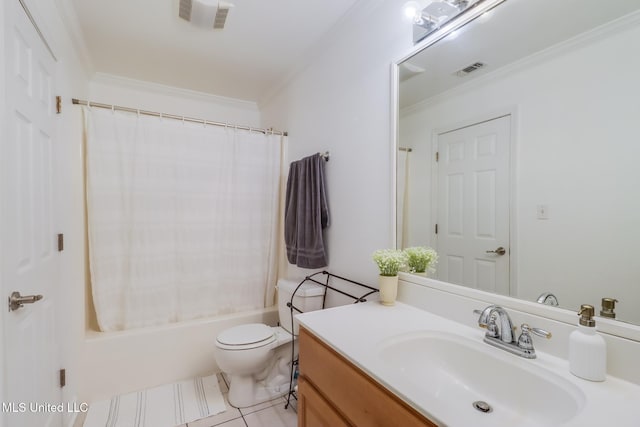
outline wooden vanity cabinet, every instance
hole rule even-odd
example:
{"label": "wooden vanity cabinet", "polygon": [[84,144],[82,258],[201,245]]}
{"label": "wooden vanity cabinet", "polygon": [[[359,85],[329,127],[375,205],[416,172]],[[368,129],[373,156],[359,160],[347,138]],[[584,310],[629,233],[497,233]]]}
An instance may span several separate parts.
{"label": "wooden vanity cabinet", "polygon": [[298,391],[298,427],[317,427],[321,426],[332,427],[355,426],[359,427],[424,426],[437,426],[431,422],[335,351],[322,342],[307,330],[301,327],[299,337],[300,373]]}

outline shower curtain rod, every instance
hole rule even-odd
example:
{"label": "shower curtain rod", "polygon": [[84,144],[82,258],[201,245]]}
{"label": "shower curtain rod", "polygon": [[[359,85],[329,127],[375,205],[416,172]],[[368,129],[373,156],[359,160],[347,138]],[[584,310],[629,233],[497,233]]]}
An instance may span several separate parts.
{"label": "shower curtain rod", "polygon": [[188,117],[164,113],[148,111],[139,109],[114,105],[100,103],[72,98],[72,104],[114,110],[136,113],[140,115],[146,115],[183,121],[223,127],[260,132],[266,134],[288,136],[288,132],[278,131],[271,129],[257,128],[248,126],[232,124]]}

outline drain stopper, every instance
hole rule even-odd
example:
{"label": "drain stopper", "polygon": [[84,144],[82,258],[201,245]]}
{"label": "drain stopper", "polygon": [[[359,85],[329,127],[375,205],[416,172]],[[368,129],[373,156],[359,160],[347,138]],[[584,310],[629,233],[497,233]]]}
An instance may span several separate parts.
{"label": "drain stopper", "polygon": [[484,413],[488,413],[492,412],[492,408],[487,402],[481,401],[476,401],[472,404],[475,409]]}

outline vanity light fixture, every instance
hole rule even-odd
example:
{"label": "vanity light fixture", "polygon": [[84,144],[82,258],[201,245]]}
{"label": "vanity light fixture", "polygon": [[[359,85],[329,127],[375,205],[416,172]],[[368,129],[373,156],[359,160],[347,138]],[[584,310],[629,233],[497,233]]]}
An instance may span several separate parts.
{"label": "vanity light fixture", "polygon": [[485,0],[412,0],[404,4],[404,13],[413,23],[413,38],[414,44],[422,40],[433,32],[439,29],[445,24],[468,9],[481,3]]}
{"label": "vanity light fixture", "polygon": [[230,9],[235,5],[224,1],[212,0],[180,0],[179,9],[179,16],[184,19],[199,27],[209,29],[223,29]]}

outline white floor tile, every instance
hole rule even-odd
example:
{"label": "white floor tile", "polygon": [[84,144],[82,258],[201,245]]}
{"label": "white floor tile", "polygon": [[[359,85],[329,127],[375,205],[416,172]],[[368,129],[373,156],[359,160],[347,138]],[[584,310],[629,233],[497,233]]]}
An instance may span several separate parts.
{"label": "white floor tile", "polygon": [[244,408],[240,408],[242,415],[246,415],[272,406],[281,406],[283,407],[286,402],[281,396],[272,400],[267,401],[256,405]]}
{"label": "white floor tile", "polygon": [[224,423],[220,425],[215,426],[217,427],[246,427],[246,425],[245,421],[241,418],[237,418],[237,419],[230,421]]}
{"label": "white floor tile", "polygon": [[[289,407],[287,407],[291,409],[295,412],[297,412],[297,399],[296,399],[292,396],[289,401]],[[286,395],[284,398],[285,404],[286,406]]]}
{"label": "white floor tile", "polygon": [[276,406],[272,406],[252,413],[244,416],[245,421],[248,427],[297,427],[297,414],[291,409],[285,410],[283,405],[278,405]]}

